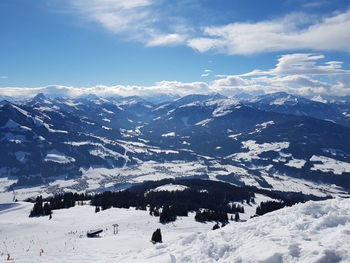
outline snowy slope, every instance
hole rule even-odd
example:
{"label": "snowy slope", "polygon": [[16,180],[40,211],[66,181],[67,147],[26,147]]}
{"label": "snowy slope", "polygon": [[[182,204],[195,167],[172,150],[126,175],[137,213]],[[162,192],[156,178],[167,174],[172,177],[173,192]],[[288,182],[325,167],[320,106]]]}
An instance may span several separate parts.
{"label": "snowy slope", "polygon": [[[136,255],[146,249],[150,249],[155,246],[150,242],[152,234],[158,227],[162,229],[164,244],[171,244],[180,239],[188,233],[205,232],[210,230],[214,223],[203,224],[195,221],[193,212],[189,217],[179,217],[176,222],[164,225],[159,222],[159,217],[150,216],[149,212],[135,209],[121,209],[113,208],[96,213],[93,206],[85,205],[67,209],[55,210],[50,221],[47,216],[29,219],[28,215],[34,204],[24,203],[12,204],[8,205],[0,204],[0,262],[7,258],[7,252],[17,262],[116,262],[120,259]],[[104,230],[100,238],[87,238],[85,233],[89,230],[100,228]],[[118,224],[118,234],[114,236],[112,224]],[[40,256],[40,249],[44,249],[44,254]],[[2,207],[7,209],[1,211]]]}
{"label": "snowy slope", "polygon": [[[183,217],[171,224],[159,224],[158,218],[149,216],[148,212],[131,209],[110,209],[94,214],[94,208],[88,205],[55,211],[51,220],[47,217],[33,218],[27,218],[33,204],[23,203],[4,205],[0,205],[0,259],[5,261],[8,252],[16,262],[201,262],[267,262],[271,263],[280,262],[350,262],[350,199],[335,199],[320,202],[310,202],[279,210],[260,217],[251,219],[246,222],[232,223],[221,229],[215,231],[211,231],[212,223],[204,224],[193,221],[193,214],[188,217]],[[164,243],[154,245],[149,241],[152,233],[157,228],[161,228]],[[85,236],[87,230],[100,228],[104,230],[100,238],[94,238],[90,239]],[[112,224],[119,223],[119,233],[114,236]],[[40,256],[41,248],[45,252]]]}
{"label": "snowy slope", "polygon": [[[350,262],[350,199],[337,199],[320,202],[310,202],[292,207],[279,210],[261,217],[252,219],[247,222],[238,224],[231,224],[220,230],[191,234],[173,244],[163,244],[147,250],[131,259],[135,262],[235,262],[263,262],[267,263],[288,262]],[[126,256],[125,263],[129,260]]]}

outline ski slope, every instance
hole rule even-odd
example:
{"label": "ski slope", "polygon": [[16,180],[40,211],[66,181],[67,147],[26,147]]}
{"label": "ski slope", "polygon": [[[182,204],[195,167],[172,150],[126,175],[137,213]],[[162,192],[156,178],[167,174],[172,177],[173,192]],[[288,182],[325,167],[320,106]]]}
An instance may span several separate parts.
{"label": "ski slope", "polygon": [[[32,207],[29,203],[4,204],[0,206],[0,259],[5,261],[8,253],[15,262],[177,262],[263,262],[267,263],[284,262],[350,262],[350,199],[338,199],[319,202],[309,202],[280,210],[244,222],[232,223],[216,231],[211,230],[214,223],[200,223],[193,221],[194,213],[187,217],[181,217],[175,223],[163,224],[158,223],[159,218],[149,216],[147,211],[143,211],[132,209],[109,209],[98,213],[94,213],[94,207],[87,205],[54,211],[51,221],[47,217],[29,218],[28,215]],[[153,245],[150,241],[151,235],[156,228],[161,228],[164,243]],[[99,228],[104,230],[100,238],[86,238],[86,231]],[[114,234],[112,224],[119,224],[118,234]]]}

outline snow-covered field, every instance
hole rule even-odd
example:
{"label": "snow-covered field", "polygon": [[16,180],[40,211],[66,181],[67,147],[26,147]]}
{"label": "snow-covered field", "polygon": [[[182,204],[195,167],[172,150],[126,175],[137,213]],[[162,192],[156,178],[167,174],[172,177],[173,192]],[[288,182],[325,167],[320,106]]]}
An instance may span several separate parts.
{"label": "snow-covered field", "polygon": [[[110,190],[119,190],[131,186],[131,184],[151,180],[155,181],[170,178],[200,177],[207,174],[210,180],[215,180],[219,177],[224,180],[234,174],[236,179],[248,185],[252,185],[261,188],[258,181],[262,178],[272,186],[276,190],[301,192],[318,196],[324,196],[331,195],[333,196],[344,195],[344,189],[335,185],[325,184],[320,184],[305,180],[301,178],[295,178],[269,171],[272,166],[252,167],[250,168],[260,172],[260,177],[251,173],[242,165],[238,166],[211,161],[211,170],[202,160],[192,162],[178,161],[167,162],[163,163],[152,161],[141,162],[137,165],[127,165],[121,168],[114,168],[110,169],[101,167],[91,167],[88,169],[81,169],[82,175],[81,177],[70,179],[63,175],[48,179],[54,180],[41,185],[19,187],[12,191],[8,191],[9,186],[17,181],[15,178],[8,177],[0,178],[0,203],[10,202],[17,198],[18,200],[22,201],[28,198],[34,198],[39,195],[45,197],[65,191],[72,192],[98,192]],[[70,160],[68,156],[58,156],[56,153],[56,159],[61,161]],[[303,160],[295,160],[296,163],[288,162],[295,166]],[[0,172],[4,173],[7,171],[3,168]],[[252,152],[247,152],[248,155]]]}
{"label": "snow-covered field", "polygon": [[323,156],[318,156],[314,155],[310,160],[310,161],[317,162],[321,162],[321,164],[314,164],[311,170],[319,170],[325,172],[331,172],[337,175],[338,174],[339,175],[345,172],[350,172],[350,164],[345,162],[339,161],[332,158],[327,157]]}
{"label": "snow-covered field", "polygon": [[[24,203],[13,204],[9,207],[0,204],[0,207],[8,208],[0,212],[0,261],[7,258],[7,252],[17,262],[116,262],[123,258],[127,263],[129,257],[137,254],[146,249],[151,249],[155,247],[150,241],[152,234],[157,228],[161,228],[164,244],[171,244],[182,238],[188,233],[206,232],[213,228],[214,222],[206,224],[195,222],[193,213],[188,217],[179,217],[175,223],[165,224],[159,223],[159,217],[150,216],[149,212],[133,209],[120,209],[112,208],[98,213],[94,213],[94,207],[87,205],[74,207],[69,209],[55,210],[51,220],[46,217],[29,218],[28,215],[34,204]],[[86,238],[87,230],[100,228],[104,230],[100,238]],[[118,234],[114,234],[112,224],[118,224]],[[40,256],[41,248],[45,252]]]}
{"label": "snow-covered field", "polygon": [[[338,199],[319,202],[310,202],[279,210],[260,217],[250,219],[246,222],[231,223],[223,228],[215,231],[210,230],[214,223],[203,224],[195,222],[192,214],[188,217],[179,218],[175,223],[163,224],[158,223],[159,218],[149,216],[147,211],[143,211],[132,209],[110,209],[94,214],[94,207],[86,205],[54,211],[51,221],[47,217],[31,218],[27,217],[33,204],[20,203],[5,205],[0,205],[0,259],[5,261],[8,253],[15,262],[177,262],[263,262],[267,263],[284,262],[350,262],[350,199]],[[157,228],[161,228],[164,243],[154,245],[149,241],[153,232]],[[86,238],[86,230],[100,228],[104,230],[100,238]],[[112,224],[119,224],[118,234],[114,235]],[[44,251],[40,257],[40,250]]]}

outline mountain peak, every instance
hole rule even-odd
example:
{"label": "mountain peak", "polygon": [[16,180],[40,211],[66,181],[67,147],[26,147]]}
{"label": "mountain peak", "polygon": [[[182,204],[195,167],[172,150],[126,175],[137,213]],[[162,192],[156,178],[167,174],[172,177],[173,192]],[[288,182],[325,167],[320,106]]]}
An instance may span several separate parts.
{"label": "mountain peak", "polygon": [[33,96],[33,100],[36,101],[41,100],[45,100],[46,98],[44,94],[42,93],[38,93],[34,98]]}

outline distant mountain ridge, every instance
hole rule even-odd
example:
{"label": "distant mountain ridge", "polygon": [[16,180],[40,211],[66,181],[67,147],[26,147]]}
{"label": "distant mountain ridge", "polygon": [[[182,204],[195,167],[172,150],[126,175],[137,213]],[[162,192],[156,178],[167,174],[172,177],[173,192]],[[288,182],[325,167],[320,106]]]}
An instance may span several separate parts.
{"label": "distant mountain ridge", "polygon": [[[140,180],[153,169],[157,174],[166,176],[194,176],[215,178],[241,185],[246,184],[269,188],[283,187],[280,182],[287,180],[297,187],[306,182],[308,191],[326,184],[334,184],[345,189],[350,188],[350,131],[346,105],[341,108],[338,103],[323,103],[284,93],[276,93],[240,101],[217,94],[205,95],[194,94],[156,105],[140,97],[120,97],[108,98],[88,97],[76,99],[60,98],[48,98],[43,94],[39,94],[32,99],[19,103],[3,102],[0,106],[0,138],[1,144],[0,177],[7,180],[0,192],[36,185],[49,185],[61,178],[74,181],[74,187],[81,190],[92,184],[91,180],[97,180],[98,188],[104,188],[108,185],[116,186],[121,183],[128,183]],[[180,175],[173,166],[180,167],[182,162],[196,164],[199,168],[187,174],[189,167]],[[109,171],[130,171],[122,176],[101,174],[102,169]],[[149,167],[147,171],[131,172],[145,165]],[[97,171],[97,178],[93,179],[88,171]]]}

